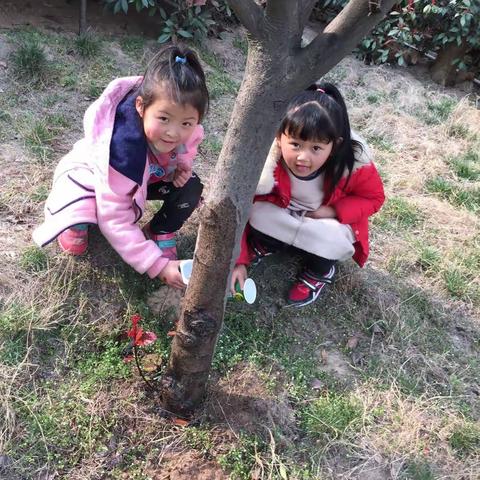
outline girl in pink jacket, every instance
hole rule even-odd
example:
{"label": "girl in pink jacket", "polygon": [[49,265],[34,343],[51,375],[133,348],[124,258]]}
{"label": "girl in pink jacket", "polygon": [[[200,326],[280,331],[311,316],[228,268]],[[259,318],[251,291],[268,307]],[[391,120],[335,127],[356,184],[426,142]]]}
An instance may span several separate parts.
{"label": "girl in pink jacket", "polygon": [[290,289],[287,300],[289,305],[301,307],[315,301],[326,284],[332,283],[335,272],[335,262],[352,257],[362,267],[368,256],[368,217],[379,210],[385,200],[382,182],[372,161],[370,150],[360,137],[351,131],[344,101],[338,89],[331,84],[326,83],[319,86],[315,85],[293,98],[281,123],[261,175],[247,226],[242,239],[241,252],[232,276],[231,288],[233,293],[237,280],[242,288],[247,275],[246,266],[279,250],[287,250],[302,257],[302,270]]}
{"label": "girl in pink jacket", "polygon": [[[169,285],[179,288],[184,287],[176,254],[175,233],[183,224],[199,203],[203,187],[199,179],[192,170],[192,164],[199,144],[203,138],[203,128],[199,123],[208,109],[209,98],[203,70],[194,52],[171,45],[159,52],[149,64],[144,77],[126,77],[112,81],[100,97],[87,110],[84,117],[84,136],[60,162],[54,173],[53,186],[45,205],[45,222],[34,231],[33,238],[38,245],[44,246],[56,238],[63,251],[78,256],[86,251],[88,244],[88,225],[97,224],[105,237],[123,259],[140,273],[146,273],[152,278],[159,277]],[[162,206],[142,231],[137,223],[142,216],[147,199],[163,200]]]}

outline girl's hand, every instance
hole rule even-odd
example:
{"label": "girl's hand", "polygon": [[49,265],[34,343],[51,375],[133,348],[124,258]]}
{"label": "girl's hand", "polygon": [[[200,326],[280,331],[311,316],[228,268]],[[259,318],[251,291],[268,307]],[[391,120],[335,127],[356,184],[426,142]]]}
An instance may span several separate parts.
{"label": "girl's hand", "polygon": [[170,286],[176,288],[183,289],[187,286],[183,282],[181,274],[179,270],[180,261],[170,260],[164,268],[160,271],[159,277],[163,282]]}
{"label": "girl's hand", "polygon": [[235,286],[238,281],[239,284],[241,289],[243,290],[245,281],[247,278],[247,270],[245,265],[241,264],[237,265],[236,265],[232,273],[230,290],[233,295],[236,293]]}
{"label": "girl's hand", "polygon": [[327,218],[336,218],[336,212],[334,208],[330,206],[321,206],[316,210],[307,212],[305,215],[307,217],[316,219]]}
{"label": "girl's hand", "polygon": [[179,167],[174,173],[173,185],[178,188],[180,188],[184,186],[187,181],[191,178],[192,174],[192,169],[190,168],[186,169]]}

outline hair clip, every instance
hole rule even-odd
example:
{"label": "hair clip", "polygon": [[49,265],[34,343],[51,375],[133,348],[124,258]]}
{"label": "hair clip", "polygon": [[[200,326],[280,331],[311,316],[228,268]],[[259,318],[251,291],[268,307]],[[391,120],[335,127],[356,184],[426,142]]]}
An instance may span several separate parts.
{"label": "hair clip", "polygon": [[317,88],[316,91],[322,93],[326,93],[325,90],[321,89],[322,88]]}
{"label": "hair clip", "polygon": [[175,63],[177,63],[186,64],[187,62],[187,61],[186,57],[176,56],[175,59]]}

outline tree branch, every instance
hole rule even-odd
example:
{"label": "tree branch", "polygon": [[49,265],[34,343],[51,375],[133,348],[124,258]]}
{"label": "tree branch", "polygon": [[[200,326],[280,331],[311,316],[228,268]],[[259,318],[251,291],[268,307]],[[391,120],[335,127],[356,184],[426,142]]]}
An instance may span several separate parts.
{"label": "tree branch", "polygon": [[398,0],[383,0],[377,13],[369,13],[369,0],[351,0],[348,4],[316,38],[300,52],[296,59],[296,68],[305,72],[304,78],[320,77],[327,72],[341,60],[344,56],[352,51],[359,42],[390,10]]}
{"label": "tree branch", "polygon": [[247,29],[251,36],[256,38],[260,37],[264,27],[264,22],[265,22],[263,9],[253,0],[226,0],[230,8],[235,14],[242,25]]}

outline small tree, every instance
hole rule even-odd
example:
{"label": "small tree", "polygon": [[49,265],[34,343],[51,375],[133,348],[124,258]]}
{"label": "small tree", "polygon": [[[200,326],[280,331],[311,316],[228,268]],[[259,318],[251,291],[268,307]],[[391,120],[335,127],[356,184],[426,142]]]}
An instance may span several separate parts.
{"label": "small tree", "polygon": [[276,127],[289,98],[326,73],[351,51],[362,37],[389,11],[395,0],[383,0],[380,6],[371,0],[351,0],[346,6],[313,41],[305,47],[301,47],[302,33],[316,0],[267,0],[264,8],[253,0],[229,0],[230,7],[247,30],[249,46],[245,74],[233,111],[221,153],[217,163],[210,191],[203,211],[194,258],[193,271],[172,345],[172,350],[168,366],[161,383],[161,400],[166,408],[181,414],[189,414],[198,404],[204,395],[218,334],[222,325],[229,274],[238,254],[238,246],[248,215],[253,195]]}

